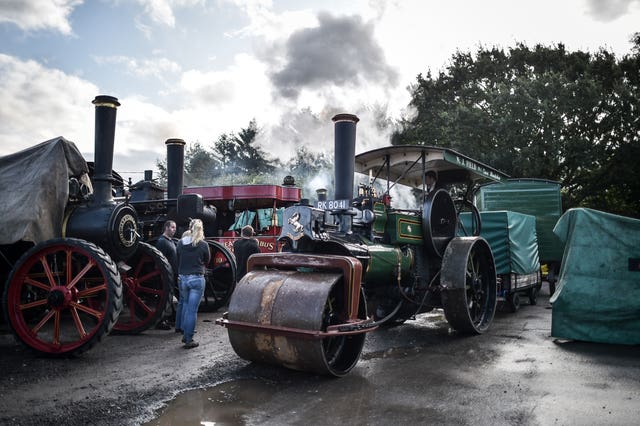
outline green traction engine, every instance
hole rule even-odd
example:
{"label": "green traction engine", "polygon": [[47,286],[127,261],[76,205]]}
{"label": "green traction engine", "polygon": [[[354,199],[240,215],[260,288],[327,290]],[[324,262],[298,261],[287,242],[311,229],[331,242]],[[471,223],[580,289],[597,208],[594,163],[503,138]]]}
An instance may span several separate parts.
{"label": "green traction engine", "polygon": [[[336,376],[344,376],[357,364],[367,334],[380,326],[398,325],[420,313],[442,308],[449,324],[461,334],[481,334],[490,327],[496,307],[496,276],[493,255],[487,241],[476,235],[458,237],[458,204],[444,188],[424,194],[421,207],[413,210],[393,209],[389,192],[391,183],[400,183],[417,189],[424,188],[424,173],[427,168],[438,170],[440,179],[448,183],[470,183],[482,179],[500,180],[503,176],[499,172],[451,150],[415,145],[383,148],[355,156],[356,115],[340,114],[333,118],[335,129],[335,199],[326,201],[320,191],[317,206],[296,205],[286,209],[280,239],[285,247],[283,252],[253,255],[248,262],[248,273],[238,284],[231,298],[228,311],[217,323],[227,328],[232,347],[239,356],[250,361],[280,365],[292,369]],[[370,179],[369,185],[360,185],[354,198],[354,172],[369,174],[387,182],[387,191],[379,197]]]}

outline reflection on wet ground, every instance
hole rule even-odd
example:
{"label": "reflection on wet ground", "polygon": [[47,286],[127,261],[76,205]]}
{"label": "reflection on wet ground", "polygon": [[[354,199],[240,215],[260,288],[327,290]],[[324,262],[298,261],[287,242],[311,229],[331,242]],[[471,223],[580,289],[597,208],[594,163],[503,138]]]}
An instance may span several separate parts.
{"label": "reflection on wet ground", "polygon": [[640,347],[557,341],[550,337],[551,313],[547,298],[543,297],[537,306],[524,306],[516,313],[498,313],[489,332],[481,336],[462,337],[451,332],[441,311],[436,310],[396,327],[379,329],[369,334],[360,361],[353,371],[343,378],[329,378],[250,363],[235,373],[235,379],[207,389],[190,391],[178,396],[149,425],[279,425],[292,424],[325,425],[329,424],[352,425],[426,424],[450,425],[636,424],[637,408],[640,404]]}
{"label": "reflection on wet ground", "polygon": [[177,396],[163,412],[160,418],[150,422],[146,425],[168,426],[173,425],[247,425],[246,418],[257,406],[270,400],[278,385],[274,382],[259,380],[246,380],[242,379],[221,384],[208,389],[202,389],[190,391]]}

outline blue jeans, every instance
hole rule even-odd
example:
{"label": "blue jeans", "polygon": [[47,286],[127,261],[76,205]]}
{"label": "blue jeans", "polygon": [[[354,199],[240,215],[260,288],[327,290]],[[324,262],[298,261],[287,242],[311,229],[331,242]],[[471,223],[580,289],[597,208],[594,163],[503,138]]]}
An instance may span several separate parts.
{"label": "blue jeans", "polygon": [[196,323],[197,311],[205,289],[205,280],[203,275],[179,275],[179,283],[180,297],[176,313],[176,329],[183,329],[183,341],[186,343],[192,341]]}

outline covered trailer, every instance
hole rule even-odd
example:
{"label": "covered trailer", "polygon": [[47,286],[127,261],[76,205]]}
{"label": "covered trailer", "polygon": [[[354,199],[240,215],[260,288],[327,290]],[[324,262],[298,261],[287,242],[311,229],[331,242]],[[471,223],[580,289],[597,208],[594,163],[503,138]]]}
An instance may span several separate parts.
{"label": "covered trailer", "polygon": [[[511,312],[518,311],[520,304],[520,295],[525,294],[529,299],[530,304],[535,304],[537,300],[537,295],[541,285],[540,266],[536,228],[536,220],[535,216],[509,211],[486,211],[480,213],[481,223],[481,229],[480,236],[487,240],[493,252],[498,280],[497,291],[499,301],[505,302]],[[460,214],[462,229],[468,230],[472,228],[472,213],[465,212]]]}
{"label": "covered trailer", "polygon": [[561,186],[559,182],[545,179],[521,178],[517,179],[509,179],[490,183],[480,186],[475,193],[474,203],[480,211],[491,211],[506,210],[536,216],[536,229],[539,252],[540,263],[546,265],[548,272],[546,277],[551,295],[555,291],[557,276],[559,272],[564,248],[563,242],[553,233],[553,229],[562,214]]}
{"label": "covered trailer", "polygon": [[552,296],[552,336],[558,338],[617,344],[640,344],[640,220],[583,208],[567,210],[553,230],[566,245],[556,293]]}

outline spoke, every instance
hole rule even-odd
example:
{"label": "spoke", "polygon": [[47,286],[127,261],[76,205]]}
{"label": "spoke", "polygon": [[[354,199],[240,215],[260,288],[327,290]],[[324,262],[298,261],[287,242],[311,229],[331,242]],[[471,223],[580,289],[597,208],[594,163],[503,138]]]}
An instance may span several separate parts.
{"label": "spoke", "polygon": [[71,282],[73,273],[72,270],[72,256],[73,252],[72,252],[71,248],[70,248],[66,250],[66,281],[67,283]]}
{"label": "spoke", "polygon": [[84,305],[82,305],[76,302],[72,302],[71,301],[70,306],[84,312],[97,318],[98,319],[102,318],[103,314],[102,312],[88,307]]}
{"label": "spoke", "polygon": [[140,286],[139,288],[138,286],[138,291],[142,293],[157,295],[159,296],[163,294],[163,292],[162,290],[154,289],[153,288]]}
{"label": "spoke", "polygon": [[224,263],[219,264],[210,269],[211,273],[215,272],[220,269],[225,269],[229,268],[229,264],[228,262],[224,262]]}
{"label": "spoke", "polygon": [[132,277],[136,277],[139,276],[145,263],[148,261],[148,258],[145,258],[143,254],[143,256],[137,264],[135,268],[135,269],[131,275]]}
{"label": "spoke", "polygon": [[60,311],[55,311],[54,329],[54,333],[53,342],[51,343],[58,345],[60,344],[60,319],[61,315]]}
{"label": "spoke", "polygon": [[28,284],[46,291],[50,291],[51,287],[44,283],[42,283],[33,279],[28,276],[26,277],[25,278],[24,283]]}
{"label": "spoke", "polygon": [[96,295],[96,294],[107,290],[107,286],[105,282],[103,284],[86,289],[82,290],[77,293],[78,298],[83,298]]}
{"label": "spoke", "polygon": [[83,339],[87,336],[87,334],[82,323],[80,319],[76,308],[72,306],[70,309],[71,314],[77,330],[80,338]]}
{"label": "spoke", "polygon": [[25,310],[30,309],[35,307],[46,306],[48,302],[47,299],[42,299],[26,304],[22,304],[18,306],[20,310],[24,311]]}
{"label": "spoke", "polygon": [[46,257],[47,256],[43,255],[40,257],[40,261],[44,269],[46,275],[49,281],[49,283],[50,287],[54,287],[56,284],[54,280],[53,274],[46,260]]}
{"label": "spoke", "polygon": [[159,270],[154,270],[138,278],[138,281],[139,283],[147,281],[154,277],[156,277],[160,275],[160,274]]}
{"label": "spoke", "polygon": [[140,307],[145,311],[147,315],[151,314],[153,312],[143,300],[135,294],[134,293],[130,299],[130,302],[129,307],[131,312],[133,313],[135,312],[134,308],[134,304],[139,306]]}
{"label": "spoke", "polygon": [[51,310],[52,311],[47,312],[45,316],[43,318],[32,330],[32,331],[36,336],[40,330],[45,324],[54,314],[55,311]]}
{"label": "spoke", "polygon": [[67,283],[67,288],[70,289],[74,287],[79,281],[92,267],[96,265],[96,263],[92,258],[88,258],[88,263],[68,285]]}

